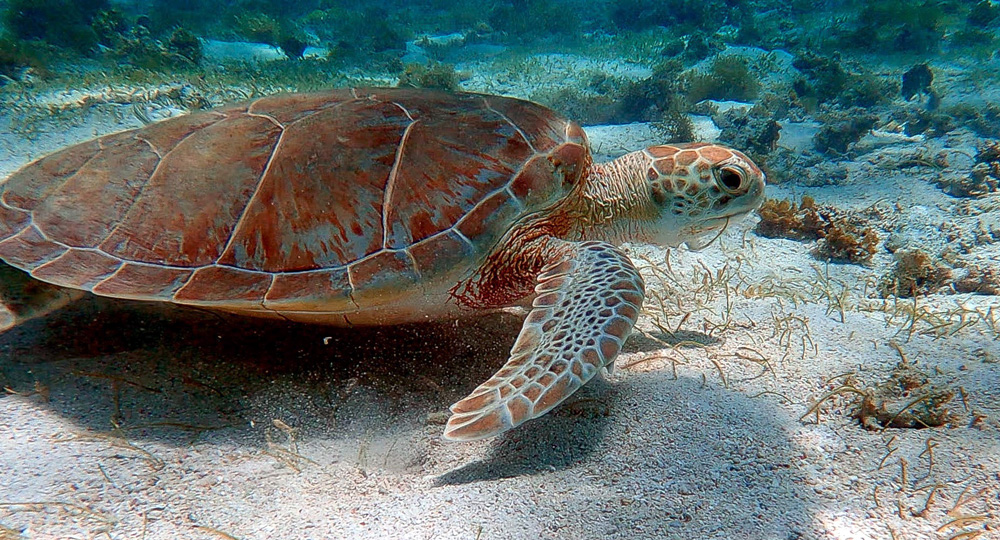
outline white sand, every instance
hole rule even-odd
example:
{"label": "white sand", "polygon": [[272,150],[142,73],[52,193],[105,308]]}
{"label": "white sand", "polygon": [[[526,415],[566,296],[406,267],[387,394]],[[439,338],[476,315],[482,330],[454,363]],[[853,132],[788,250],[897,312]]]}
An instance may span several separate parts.
{"label": "white sand", "polygon": [[[1000,315],[998,298],[936,295],[917,303],[931,313],[913,321],[906,316],[909,300],[882,308],[864,286],[886,272],[892,256],[880,253],[872,267],[822,264],[809,255],[812,244],[762,238],[748,231],[752,218],[700,254],[672,249],[668,274],[664,250],[632,245],[646,275],[651,293],[645,312],[611,380],[592,383],[557,411],[493,440],[459,445],[441,442],[440,413],[500,367],[520,325],[513,315],[413,327],[353,331],[263,322],[170,308],[91,299],[0,336],[0,435],[0,532],[0,538],[238,538],[242,539],[301,538],[512,539],[538,538],[903,539],[953,538],[962,531],[980,531],[982,538],[1000,538],[1000,351],[994,331],[973,313]],[[926,182],[932,171],[877,165],[924,143],[902,142],[845,163],[849,179],[840,186],[815,189],[771,187],[771,197],[808,194],[846,208],[863,208],[881,200],[899,205],[904,214],[885,222],[935,238],[932,207],[951,217],[957,203]],[[867,431],[849,416],[857,396],[840,394],[822,405],[819,417],[800,419],[819,397],[847,382],[864,389],[886,381],[901,359],[892,342],[937,385],[958,392],[949,406],[958,419],[953,427]],[[126,106],[96,106],[72,128],[42,123],[33,142],[9,131],[10,114],[0,116],[0,175],[67,143],[137,124]],[[611,148],[645,144],[635,126],[615,136],[616,127],[594,131]],[[983,245],[973,255],[995,257],[994,245]],[[936,318],[950,310],[957,317],[949,327]],[[958,305],[970,324],[959,330]]]}

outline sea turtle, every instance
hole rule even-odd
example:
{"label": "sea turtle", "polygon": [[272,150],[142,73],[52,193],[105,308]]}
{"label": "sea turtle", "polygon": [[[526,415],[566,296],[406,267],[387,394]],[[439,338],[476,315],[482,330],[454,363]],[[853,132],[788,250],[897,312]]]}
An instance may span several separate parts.
{"label": "sea turtle", "polygon": [[505,366],[454,406],[443,437],[465,441],[492,436],[546,413],[604,368],[610,368],[637,319],[644,297],[644,282],[632,262],[616,245],[625,242],[649,242],[665,246],[703,242],[761,204],[765,184],[763,172],[741,152],[711,143],[648,146],[607,163],[592,163],[585,132],[575,123],[538,104],[506,97],[409,89],[358,88],[265,97],[250,102],[182,116],[78,144],[26,165],[0,185],[0,256],[9,266],[0,284],[7,327],[44,314],[83,294],[190,305],[249,315],[346,326],[391,324],[461,316],[514,305],[530,308]]}

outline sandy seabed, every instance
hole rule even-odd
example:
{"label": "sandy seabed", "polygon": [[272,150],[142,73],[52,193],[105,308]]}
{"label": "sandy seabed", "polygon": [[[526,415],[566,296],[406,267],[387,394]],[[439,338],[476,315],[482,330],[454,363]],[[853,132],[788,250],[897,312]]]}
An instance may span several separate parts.
{"label": "sandy seabed", "polygon": [[[458,444],[441,441],[443,412],[503,364],[521,323],[513,314],[394,328],[346,330],[258,321],[177,308],[89,299],[0,336],[0,538],[257,539],[289,538],[510,539],[544,538],[900,539],[1000,539],[1000,300],[992,296],[944,295],[884,302],[871,296],[872,287],[891,265],[891,255],[879,254],[870,266],[824,264],[810,255],[811,243],[762,238],[753,233],[754,216],[701,253],[628,245],[651,290],[643,316],[609,380],[594,381],[551,414],[492,440]],[[910,170],[876,166],[928,142],[901,141],[874,147],[846,167],[847,182],[819,188],[768,187],[771,198],[798,197],[804,193],[847,210],[886,206],[885,230],[939,227],[935,216],[950,216],[956,202]],[[128,116],[97,109],[72,127],[41,129],[32,141],[0,129],[0,176],[65,144],[136,125]],[[919,410],[932,395],[946,395],[951,421],[942,427],[867,429],[853,416],[867,395],[876,399],[902,387],[886,406],[889,417]],[[654,142],[643,126],[592,128],[595,147],[634,149]],[[940,143],[962,148],[974,144],[960,137]],[[981,257],[996,258],[988,246]]]}

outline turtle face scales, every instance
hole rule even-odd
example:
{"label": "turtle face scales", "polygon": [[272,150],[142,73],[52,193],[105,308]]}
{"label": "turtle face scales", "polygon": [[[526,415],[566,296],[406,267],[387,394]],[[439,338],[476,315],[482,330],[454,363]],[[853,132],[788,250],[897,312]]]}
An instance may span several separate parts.
{"label": "turtle face scales", "polygon": [[738,151],[721,146],[703,143],[664,145],[649,147],[642,152],[647,161],[646,180],[652,199],[659,211],[653,222],[650,233],[651,240],[657,244],[673,247],[685,242],[691,249],[698,250],[711,243],[732,221],[737,221],[746,214],[758,208],[764,199],[765,175],[747,156]]}

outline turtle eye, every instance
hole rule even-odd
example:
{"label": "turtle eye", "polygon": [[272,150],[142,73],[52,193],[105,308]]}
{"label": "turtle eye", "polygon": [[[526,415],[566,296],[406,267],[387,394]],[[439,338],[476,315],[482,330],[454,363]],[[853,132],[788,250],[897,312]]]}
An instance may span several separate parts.
{"label": "turtle eye", "polygon": [[739,192],[744,183],[746,175],[742,169],[731,165],[721,167],[715,170],[715,174],[716,180],[720,188],[731,194],[735,194]]}

